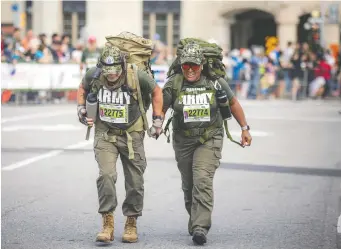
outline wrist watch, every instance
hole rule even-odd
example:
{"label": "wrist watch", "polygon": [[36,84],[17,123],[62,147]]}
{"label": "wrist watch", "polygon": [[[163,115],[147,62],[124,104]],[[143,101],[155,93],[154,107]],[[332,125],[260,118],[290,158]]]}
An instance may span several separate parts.
{"label": "wrist watch", "polygon": [[250,130],[250,126],[248,125],[241,127],[241,130],[244,130],[242,131],[246,130]]}

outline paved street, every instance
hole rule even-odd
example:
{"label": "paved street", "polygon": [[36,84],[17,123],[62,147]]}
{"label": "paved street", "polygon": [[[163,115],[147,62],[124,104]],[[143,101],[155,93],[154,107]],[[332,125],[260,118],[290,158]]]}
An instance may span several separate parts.
{"label": "paved street", "polygon": [[[337,224],[341,209],[341,144],[341,116],[338,112],[341,108],[341,101],[306,101],[302,102],[280,101],[241,101],[252,129],[253,143],[250,148],[241,148],[225,139],[222,161],[215,178],[215,205],[213,215],[213,223],[205,248],[246,249],[337,249]],[[2,146],[1,150],[2,224],[2,249],[39,249],[56,248],[61,249],[96,248],[95,238],[101,227],[101,218],[97,212],[98,208],[96,182],[98,171],[92,148],[92,141],[85,141],[86,128],[77,121],[75,105],[60,104],[40,106],[2,106],[1,123]],[[184,207],[180,176],[174,158],[172,146],[163,135],[158,141],[146,137],[145,143],[148,165],[145,175],[145,200],[143,216],[138,220],[139,243],[135,244],[123,244],[121,240],[124,224],[121,207],[125,196],[122,166],[119,161],[117,187],[119,204],[115,216],[115,240],[109,248],[162,248],[173,249],[194,248],[191,238],[187,233],[187,215]],[[238,139],[241,133],[235,120],[229,120],[231,134]]]}

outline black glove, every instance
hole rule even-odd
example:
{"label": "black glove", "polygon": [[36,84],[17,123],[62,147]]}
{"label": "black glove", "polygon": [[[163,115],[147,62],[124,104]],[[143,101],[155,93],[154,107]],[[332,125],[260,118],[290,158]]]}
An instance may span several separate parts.
{"label": "black glove", "polygon": [[224,104],[228,101],[227,94],[225,90],[221,89],[219,90],[217,90],[216,93],[216,98],[217,98],[219,103]]}
{"label": "black glove", "polygon": [[156,139],[160,136],[163,131],[162,127],[163,121],[162,117],[160,116],[153,116],[153,124],[151,128],[150,129],[151,136]]}
{"label": "black glove", "polygon": [[86,107],[83,105],[78,105],[77,108],[77,113],[79,120],[79,122],[87,126],[88,126],[86,119]]}

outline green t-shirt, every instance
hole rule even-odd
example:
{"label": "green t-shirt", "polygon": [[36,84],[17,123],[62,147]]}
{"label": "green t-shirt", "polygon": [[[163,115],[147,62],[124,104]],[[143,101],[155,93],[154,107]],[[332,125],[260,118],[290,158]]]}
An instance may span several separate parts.
{"label": "green t-shirt", "polygon": [[82,54],[81,62],[86,64],[86,69],[88,69],[96,66],[97,62],[98,62],[98,58],[100,57],[101,50],[97,48],[96,50],[91,52],[87,49],[84,50]]}
{"label": "green t-shirt", "polygon": [[[174,86],[173,85],[177,77],[175,76],[170,78],[163,88],[163,104],[164,102],[163,111],[170,107],[174,110],[173,129],[179,129],[206,128],[216,124],[218,128],[222,123],[222,118],[219,109],[219,104],[216,99],[215,94],[215,90],[212,83],[203,75],[197,83],[190,83],[183,79],[181,91],[178,96],[172,96],[175,91],[173,90]],[[230,88],[225,80],[218,81],[226,92],[230,102],[234,96],[234,95]]]}
{"label": "green t-shirt", "polygon": [[[173,105],[172,101],[172,92],[173,84],[175,77],[173,76],[167,81],[163,89],[163,101],[164,109],[167,109]],[[219,82],[224,90],[226,91],[228,99],[229,99],[230,102],[234,96],[234,94],[228,84],[224,79],[221,79]],[[200,82],[195,83],[197,84],[199,83],[206,78],[202,76],[200,80]],[[186,84],[192,85],[191,83],[188,83]],[[174,96],[173,96],[174,99],[176,97]],[[187,83],[186,82],[184,82],[185,84]]]}

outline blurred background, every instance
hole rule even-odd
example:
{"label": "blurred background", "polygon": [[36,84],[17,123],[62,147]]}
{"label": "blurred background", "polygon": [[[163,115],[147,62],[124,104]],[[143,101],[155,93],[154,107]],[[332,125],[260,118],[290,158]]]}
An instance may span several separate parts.
{"label": "blurred background", "polygon": [[[162,1],[98,1],[2,1],[1,6],[1,189],[1,248],[29,249],[46,248],[74,249],[79,248],[94,248],[95,234],[100,230],[96,184],[98,169],[93,150],[93,139],[85,141],[86,127],[79,123],[76,113],[76,91],[87,69],[95,65],[107,35],[116,35],[126,30],[154,41],[154,48],[151,59],[155,80],[162,87],[166,81],[166,73],[175,56],[179,40],[186,37],[198,37],[221,46],[229,84],[239,99],[251,128],[252,147],[242,148],[225,139],[222,154],[222,160],[215,177],[215,204],[212,218],[213,224],[206,248],[261,249],[341,249],[341,158],[340,37],[341,3],[337,1]],[[192,247],[187,231],[188,216],[184,208],[180,174],[177,169],[171,142],[167,144],[165,135],[157,139],[145,138],[145,148],[148,165],[145,175],[145,206],[138,227],[140,241],[133,248],[164,248],[187,249]],[[115,248],[126,248],[120,241],[125,222],[120,207],[126,194],[122,166],[119,159],[117,165],[118,177],[117,186],[118,202],[115,223]],[[240,127],[235,119],[230,119],[228,127],[234,139],[240,140]],[[151,124],[152,108],[147,115]]]}
{"label": "blurred background", "polygon": [[[296,100],[307,98],[327,98],[340,96],[340,26],[341,6],[340,2],[310,1],[261,1],[257,2],[235,1],[59,1],[1,1],[1,57],[3,65],[2,76],[3,103],[9,101],[25,102],[32,101],[39,103],[46,101],[74,101],[76,89],[82,76],[88,68],[94,65],[105,42],[105,36],[118,34],[123,31],[129,31],[153,40],[155,45],[151,60],[158,84],[163,85],[166,79],[165,73],[176,55],[176,47],[180,39],[186,37],[197,37],[219,44],[223,49],[224,61],[231,88],[241,98],[254,99],[289,98]],[[44,64],[43,68],[36,64]]]}

